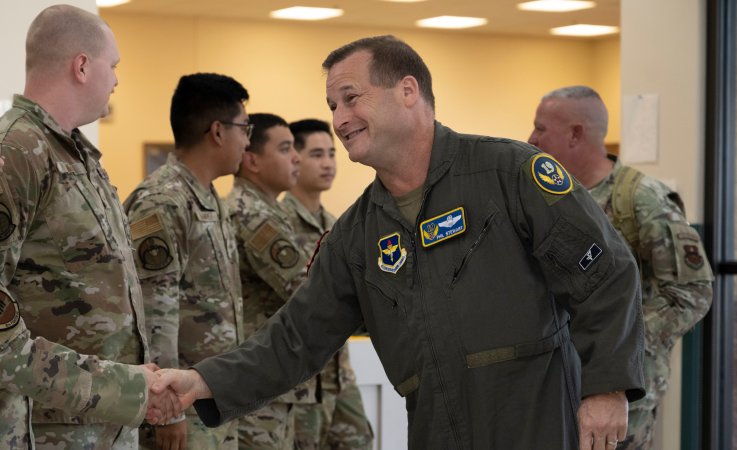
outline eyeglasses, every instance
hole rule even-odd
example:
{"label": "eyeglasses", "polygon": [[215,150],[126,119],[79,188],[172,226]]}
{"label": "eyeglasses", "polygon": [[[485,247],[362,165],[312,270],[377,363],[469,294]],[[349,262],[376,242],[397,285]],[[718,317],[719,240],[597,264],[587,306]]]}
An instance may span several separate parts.
{"label": "eyeglasses", "polygon": [[[241,127],[248,139],[250,139],[252,135],[254,124],[248,123],[244,123],[225,121],[218,121],[221,123],[225,125],[229,125]],[[205,132],[206,134],[210,131],[209,127]]]}

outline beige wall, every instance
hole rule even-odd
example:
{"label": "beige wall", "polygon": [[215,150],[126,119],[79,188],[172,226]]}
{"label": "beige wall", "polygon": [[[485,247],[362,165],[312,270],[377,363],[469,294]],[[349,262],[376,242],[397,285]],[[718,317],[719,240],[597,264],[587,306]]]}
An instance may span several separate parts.
{"label": "beige wall", "polygon": [[[331,50],[354,39],[370,35],[392,33],[405,40],[418,50],[432,71],[437,102],[437,116],[440,121],[460,131],[509,137],[525,140],[529,134],[538,99],[548,91],[566,84],[589,84],[602,91],[614,112],[609,140],[618,141],[619,119],[619,84],[618,37],[595,41],[566,39],[488,36],[480,34],[334,27],[290,22],[280,23],[136,15],[103,11],[102,16],[117,34],[122,56],[119,72],[120,84],[112,99],[115,114],[99,127],[106,166],[122,197],[126,197],[143,176],[142,146],[144,142],[171,142],[168,118],[170,97],[180,75],[197,71],[211,71],[231,75],[243,83],[252,95],[246,111],[277,113],[289,121],[312,116],[330,121],[330,113],[325,104],[324,78],[319,64]],[[333,189],[325,195],[325,205],[339,214],[358,196],[373,178],[372,170],[349,161],[338,142],[339,173]],[[229,178],[216,182],[219,191],[226,194],[232,182]]]}

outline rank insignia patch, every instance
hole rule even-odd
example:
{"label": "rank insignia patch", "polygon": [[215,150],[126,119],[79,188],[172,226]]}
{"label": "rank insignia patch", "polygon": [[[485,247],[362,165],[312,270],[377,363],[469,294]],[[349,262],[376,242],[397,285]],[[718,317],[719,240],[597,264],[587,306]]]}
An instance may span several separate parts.
{"label": "rank insignia patch", "polygon": [[704,260],[699,251],[698,246],[694,245],[685,245],[683,246],[685,253],[685,261],[688,266],[695,270],[700,269],[704,264]]}
{"label": "rank insignia patch", "polygon": [[163,269],[169,265],[173,259],[167,244],[163,239],[154,236],[146,238],[142,241],[138,248],[138,255],[145,269],[154,271]]}
{"label": "rank insignia patch", "polygon": [[11,297],[0,291],[0,331],[4,331],[14,327],[20,322],[20,312],[17,304]]}
{"label": "rank insignia patch", "polygon": [[580,268],[584,271],[588,270],[596,259],[601,255],[603,251],[598,245],[594,243],[588,250],[580,260],[579,263]]}
{"label": "rank insignia patch", "polygon": [[383,271],[395,274],[402,267],[406,260],[407,256],[406,249],[401,247],[400,237],[399,233],[394,233],[392,234],[381,238],[378,243],[380,254],[378,261],[379,268]]}
{"label": "rank insignia patch", "polygon": [[559,162],[549,155],[545,154],[539,154],[533,158],[531,168],[532,172],[532,176],[538,186],[545,192],[557,195],[564,195],[571,191],[572,187],[572,181],[570,176]]}
{"label": "rank insignia patch", "polygon": [[466,231],[466,222],[465,213],[463,207],[459,207],[424,221],[420,224],[420,232],[422,240],[422,246],[426,248],[458,235]]}

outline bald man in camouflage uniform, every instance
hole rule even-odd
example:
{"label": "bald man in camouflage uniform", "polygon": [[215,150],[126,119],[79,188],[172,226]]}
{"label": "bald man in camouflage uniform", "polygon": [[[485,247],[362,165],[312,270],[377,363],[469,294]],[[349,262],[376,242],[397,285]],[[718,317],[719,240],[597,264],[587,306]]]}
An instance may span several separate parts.
{"label": "bald man in camouflage uniform", "polygon": [[[294,405],[297,449],[372,449],[373,432],[365,413],[361,396],[350,361],[348,346],[343,346],[320,373],[321,397],[319,404],[309,405]],[[282,205],[287,212],[296,234],[296,241],[308,254],[312,254],[319,239],[335,223],[336,218],[322,206],[320,199],[322,192],[330,188],[336,173],[335,148],[328,123],[314,119],[306,119],[289,124],[295,141],[295,149],[300,153],[300,174],[296,184],[283,198]]]}
{"label": "bald man in camouflage uniform", "polygon": [[[639,263],[642,281],[642,297],[646,340],[644,370],[647,393],[643,399],[630,404],[628,434],[626,439],[619,443],[618,449],[651,450],[658,404],[667,388],[670,371],[670,355],[675,342],[705,316],[711,305],[713,275],[699,236],[686,219],[680,197],[663,183],[622,165],[615,156],[607,155],[604,143],[608,119],[606,107],[598,94],[590,88],[583,86],[572,86],[553,91],[542,98],[535,117],[535,128],[528,141],[556,157],[589,191],[615,226],[624,236]],[[622,197],[630,199],[621,214],[617,212]],[[632,215],[633,219],[626,219],[626,214]]]}
{"label": "bald man in camouflage uniform", "polygon": [[[130,220],[138,270],[144,294],[152,360],[162,368],[187,368],[205,358],[231,350],[243,341],[243,315],[236,243],[226,209],[211,183],[215,178],[236,173],[248,142],[248,117],[242,104],[248,99],[248,92],[233,78],[215,74],[194,74],[181,77],[172,99],[170,118],[177,148],[164,165],[146,178],[127,199],[125,205]],[[191,408],[181,417],[166,425],[144,428],[141,437],[141,448],[237,449],[237,420],[213,429],[205,427]]]}
{"label": "bald man in camouflage uniform", "polygon": [[[4,391],[0,391],[1,424],[9,434],[1,438],[9,447],[28,446],[31,434],[27,427],[31,401],[18,394],[36,399],[31,419],[36,448],[133,449],[137,447],[137,425],[142,421],[148,397],[146,384],[156,377],[148,369],[106,362],[101,359],[136,365],[147,359],[142,300],[125,216],[115,190],[100,163],[101,154],[77,128],[107,114],[109,97],[117,81],[114,72],[119,56],[113,33],[99,17],[75,7],[60,5],[44,9],[31,23],[26,44],[26,84],[24,94],[15,96],[13,106],[0,121],[0,151],[6,163],[0,178],[0,260],[3,268],[0,286],[3,290],[0,335]],[[21,316],[30,334],[24,331]]]}
{"label": "bald man in camouflage uniform", "polygon": [[[253,114],[249,117],[254,126],[252,139],[227,202],[236,231],[240,260],[240,271],[243,294],[244,323],[246,338],[254,333],[284,304],[305,278],[308,256],[297,243],[286,213],[277,202],[277,196],[295,184],[300,159],[293,146],[293,139],[285,120],[270,114]],[[317,381],[313,378],[274,400],[265,407],[240,419],[239,441],[241,449],[292,449],[294,445],[294,404],[313,404],[317,402]]]}

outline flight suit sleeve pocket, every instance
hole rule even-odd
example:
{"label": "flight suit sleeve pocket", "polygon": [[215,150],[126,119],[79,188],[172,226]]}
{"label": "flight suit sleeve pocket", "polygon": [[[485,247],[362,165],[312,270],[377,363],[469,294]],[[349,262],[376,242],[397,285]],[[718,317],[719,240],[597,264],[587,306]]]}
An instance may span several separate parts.
{"label": "flight suit sleeve pocket", "polygon": [[[682,223],[669,223],[668,227],[672,238],[675,264],[670,266],[675,269],[675,277],[677,282],[684,283],[702,281],[713,281],[714,277],[699,235],[693,228],[686,224]],[[655,261],[653,265],[656,266]]]}
{"label": "flight suit sleeve pocket", "polygon": [[535,252],[535,256],[540,260],[549,281],[556,291],[568,292],[576,301],[583,301],[596,289],[610,269],[613,258],[605,245],[587,233],[566,220],[561,218],[557,221],[549,235]]}

